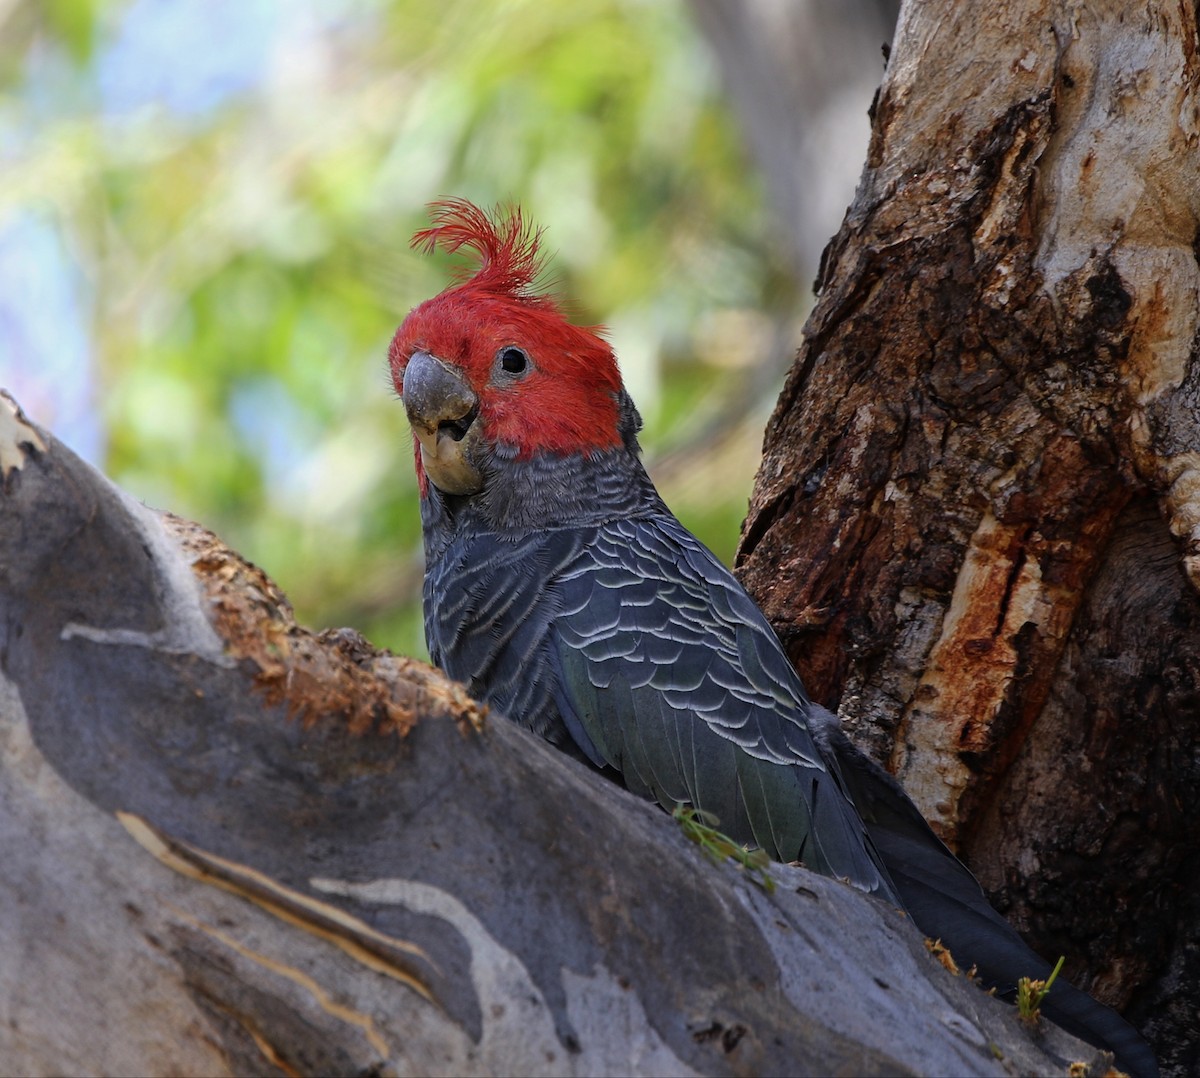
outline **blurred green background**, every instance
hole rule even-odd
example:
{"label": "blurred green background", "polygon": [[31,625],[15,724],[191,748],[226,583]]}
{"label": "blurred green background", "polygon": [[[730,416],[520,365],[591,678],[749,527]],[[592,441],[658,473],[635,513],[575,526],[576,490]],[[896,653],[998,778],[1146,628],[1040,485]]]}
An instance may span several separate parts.
{"label": "blurred green background", "polygon": [[451,262],[408,249],[430,199],[457,194],[487,205],[515,200],[544,228],[555,284],[580,322],[605,324],[647,423],[647,459],[670,505],[722,558],[730,559],[753,479],[764,420],[797,343],[807,289],[775,242],[763,188],[723,94],[716,61],[683,3],[672,0],[441,0],[437,2],[217,0],[0,0],[0,378],[30,414],[143,501],[201,521],[277,579],[307,625],[355,625],[376,643],[420,655],[420,536],[409,432],[385,372],[386,343],[409,308],[446,286]]}

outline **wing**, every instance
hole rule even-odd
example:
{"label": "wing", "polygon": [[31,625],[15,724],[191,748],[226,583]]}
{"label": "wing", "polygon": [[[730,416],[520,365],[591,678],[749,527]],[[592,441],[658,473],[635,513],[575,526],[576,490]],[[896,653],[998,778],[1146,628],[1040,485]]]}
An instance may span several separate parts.
{"label": "wing", "polygon": [[575,745],[558,713],[547,656],[549,625],[556,610],[546,585],[581,554],[588,533],[574,529],[558,529],[515,536],[483,531],[457,540],[427,569],[424,588],[425,632],[432,661],[454,679],[465,683],[472,695],[576,756]]}
{"label": "wing", "polygon": [[808,701],[797,676],[765,618],[725,567],[672,517],[658,516],[604,523],[553,583],[555,614],[549,628],[550,659],[557,671],[555,699],[567,729],[591,761],[619,769],[630,789],[667,807],[686,802],[717,815],[721,829],[739,841],[760,845],[776,860],[801,860],[811,868],[894,898],[894,893],[836,773],[836,764],[824,760],[807,727]]}

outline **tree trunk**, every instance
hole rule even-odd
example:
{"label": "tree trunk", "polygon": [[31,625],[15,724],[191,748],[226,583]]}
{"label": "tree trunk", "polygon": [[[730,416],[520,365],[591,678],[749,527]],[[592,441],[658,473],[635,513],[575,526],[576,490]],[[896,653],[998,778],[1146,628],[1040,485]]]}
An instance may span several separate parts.
{"label": "tree trunk", "polygon": [[773,619],[813,696],[839,711],[855,738],[894,771],[934,825],[976,871],[995,901],[1043,955],[1067,955],[1066,973],[1144,1028],[1170,1073],[1200,1068],[1200,832],[1193,819],[1200,783],[1200,69],[1195,5],[1028,1],[990,6],[928,0],[904,5],[887,74],[873,109],[873,138],[858,194],[823,261],[818,303],[771,423],[738,558],[742,579]]}
{"label": "tree trunk", "polygon": [[0,397],[0,1052],[3,1073],[196,1074],[961,1074],[1060,1073],[1070,1059],[1104,1067],[1096,1052],[1044,1023],[1034,1039],[1009,1008],[938,965],[905,917],[848,886],[793,867],[772,866],[772,893],[734,867],[709,862],[669,816],[480,707],[429,666],[377,652],[351,630],[314,635],[295,625],[286,600],[265,576],[194,524],[151,512],[120,492]]}
{"label": "tree trunk", "polygon": [[844,209],[867,147],[868,123],[861,106],[876,89],[883,68],[882,45],[890,40],[899,0],[756,0],[752,3],[730,3],[725,0],[689,0],[690,11],[718,58],[743,135],[760,168],[779,226],[775,238],[800,276],[811,279],[834,222]]}

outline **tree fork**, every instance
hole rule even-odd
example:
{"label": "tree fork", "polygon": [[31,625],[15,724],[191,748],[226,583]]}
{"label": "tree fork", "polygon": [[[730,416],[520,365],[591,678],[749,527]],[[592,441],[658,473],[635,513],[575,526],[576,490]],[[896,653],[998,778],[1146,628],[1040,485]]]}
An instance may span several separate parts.
{"label": "tree fork", "polygon": [[713,863],[666,814],[481,706],[428,665],[377,651],[351,629],[315,634],[295,624],[288,602],[268,578],[200,527],[141,506],[83,463],[0,394],[0,850],[0,1058],[11,1073],[260,1074],[940,1073],[994,1075],[1056,1072],[1079,1060],[1100,1074],[1112,1059],[1045,1023],[1034,1038],[1012,1009],[938,964],[904,915],[844,884],[794,866],[771,866],[771,894],[735,865]]}

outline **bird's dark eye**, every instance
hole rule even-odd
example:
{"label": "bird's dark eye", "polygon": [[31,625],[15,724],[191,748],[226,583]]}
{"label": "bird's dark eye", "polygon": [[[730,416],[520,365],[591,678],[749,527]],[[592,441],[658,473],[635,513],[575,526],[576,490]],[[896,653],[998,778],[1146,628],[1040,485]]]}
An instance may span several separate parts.
{"label": "bird's dark eye", "polygon": [[501,368],[509,374],[522,374],[528,369],[529,361],[527,354],[519,348],[510,346],[501,350],[498,357]]}

